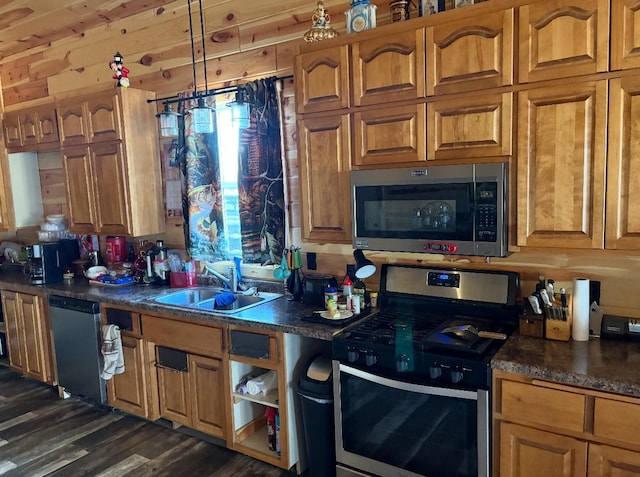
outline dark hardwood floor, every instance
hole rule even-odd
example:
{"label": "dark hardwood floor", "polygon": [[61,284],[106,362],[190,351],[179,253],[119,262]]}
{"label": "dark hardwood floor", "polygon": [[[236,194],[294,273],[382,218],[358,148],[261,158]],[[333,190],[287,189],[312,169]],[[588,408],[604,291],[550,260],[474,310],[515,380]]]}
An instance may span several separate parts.
{"label": "dark hardwood floor", "polygon": [[77,398],[59,399],[55,388],[20,376],[0,365],[0,475],[8,477],[34,477],[45,476],[68,477],[82,476],[119,477],[205,476],[218,477],[291,477],[296,475],[219,446],[135,417],[91,404]]}

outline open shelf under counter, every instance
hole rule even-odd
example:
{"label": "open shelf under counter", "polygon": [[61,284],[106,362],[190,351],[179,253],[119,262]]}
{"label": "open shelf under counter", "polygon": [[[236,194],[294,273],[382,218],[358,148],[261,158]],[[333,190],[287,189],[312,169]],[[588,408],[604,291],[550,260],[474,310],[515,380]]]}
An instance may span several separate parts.
{"label": "open shelf under counter", "polygon": [[273,389],[265,395],[261,393],[256,395],[235,393],[232,394],[233,398],[233,402],[236,403],[243,401],[249,401],[268,406],[275,408],[279,408],[278,399],[278,389]]}
{"label": "open shelf under counter", "polygon": [[[242,440],[238,440],[237,444],[238,444],[244,447],[260,453],[267,457],[264,461],[279,460],[280,458],[275,451],[269,450],[267,425],[264,425],[258,428],[252,429],[252,432],[248,432]],[[240,432],[241,436],[246,433]]]}

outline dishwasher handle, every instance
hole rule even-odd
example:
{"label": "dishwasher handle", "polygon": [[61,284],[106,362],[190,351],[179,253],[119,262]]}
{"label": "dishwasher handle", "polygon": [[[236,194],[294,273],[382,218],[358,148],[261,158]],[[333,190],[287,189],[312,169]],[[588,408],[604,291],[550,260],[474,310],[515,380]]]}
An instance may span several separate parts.
{"label": "dishwasher handle", "polygon": [[56,296],[49,296],[49,306],[59,308],[76,311],[89,314],[96,315],[100,313],[100,307],[99,303],[70,297]]}

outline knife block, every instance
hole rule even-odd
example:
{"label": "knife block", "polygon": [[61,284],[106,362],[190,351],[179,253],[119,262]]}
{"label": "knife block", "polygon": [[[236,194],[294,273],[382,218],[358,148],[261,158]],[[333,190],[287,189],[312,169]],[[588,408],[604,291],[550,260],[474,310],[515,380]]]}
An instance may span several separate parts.
{"label": "knife block", "polygon": [[[566,295],[567,306],[564,312],[565,319],[559,319],[555,317],[554,311],[551,307],[543,306],[543,312],[545,319],[545,338],[555,340],[567,341],[571,338],[572,315],[572,299],[571,295]],[[563,310],[559,305],[553,308]],[[555,303],[560,303],[560,302],[557,296]]]}

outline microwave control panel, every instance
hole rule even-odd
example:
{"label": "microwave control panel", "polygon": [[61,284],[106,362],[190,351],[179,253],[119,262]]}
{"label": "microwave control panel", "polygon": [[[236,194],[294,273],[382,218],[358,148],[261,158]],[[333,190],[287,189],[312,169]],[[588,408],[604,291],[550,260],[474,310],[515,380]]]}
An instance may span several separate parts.
{"label": "microwave control panel", "polygon": [[498,228],[498,209],[496,201],[497,195],[497,182],[477,183],[476,194],[476,240],[484,242],[494,242],[497,240]]}

